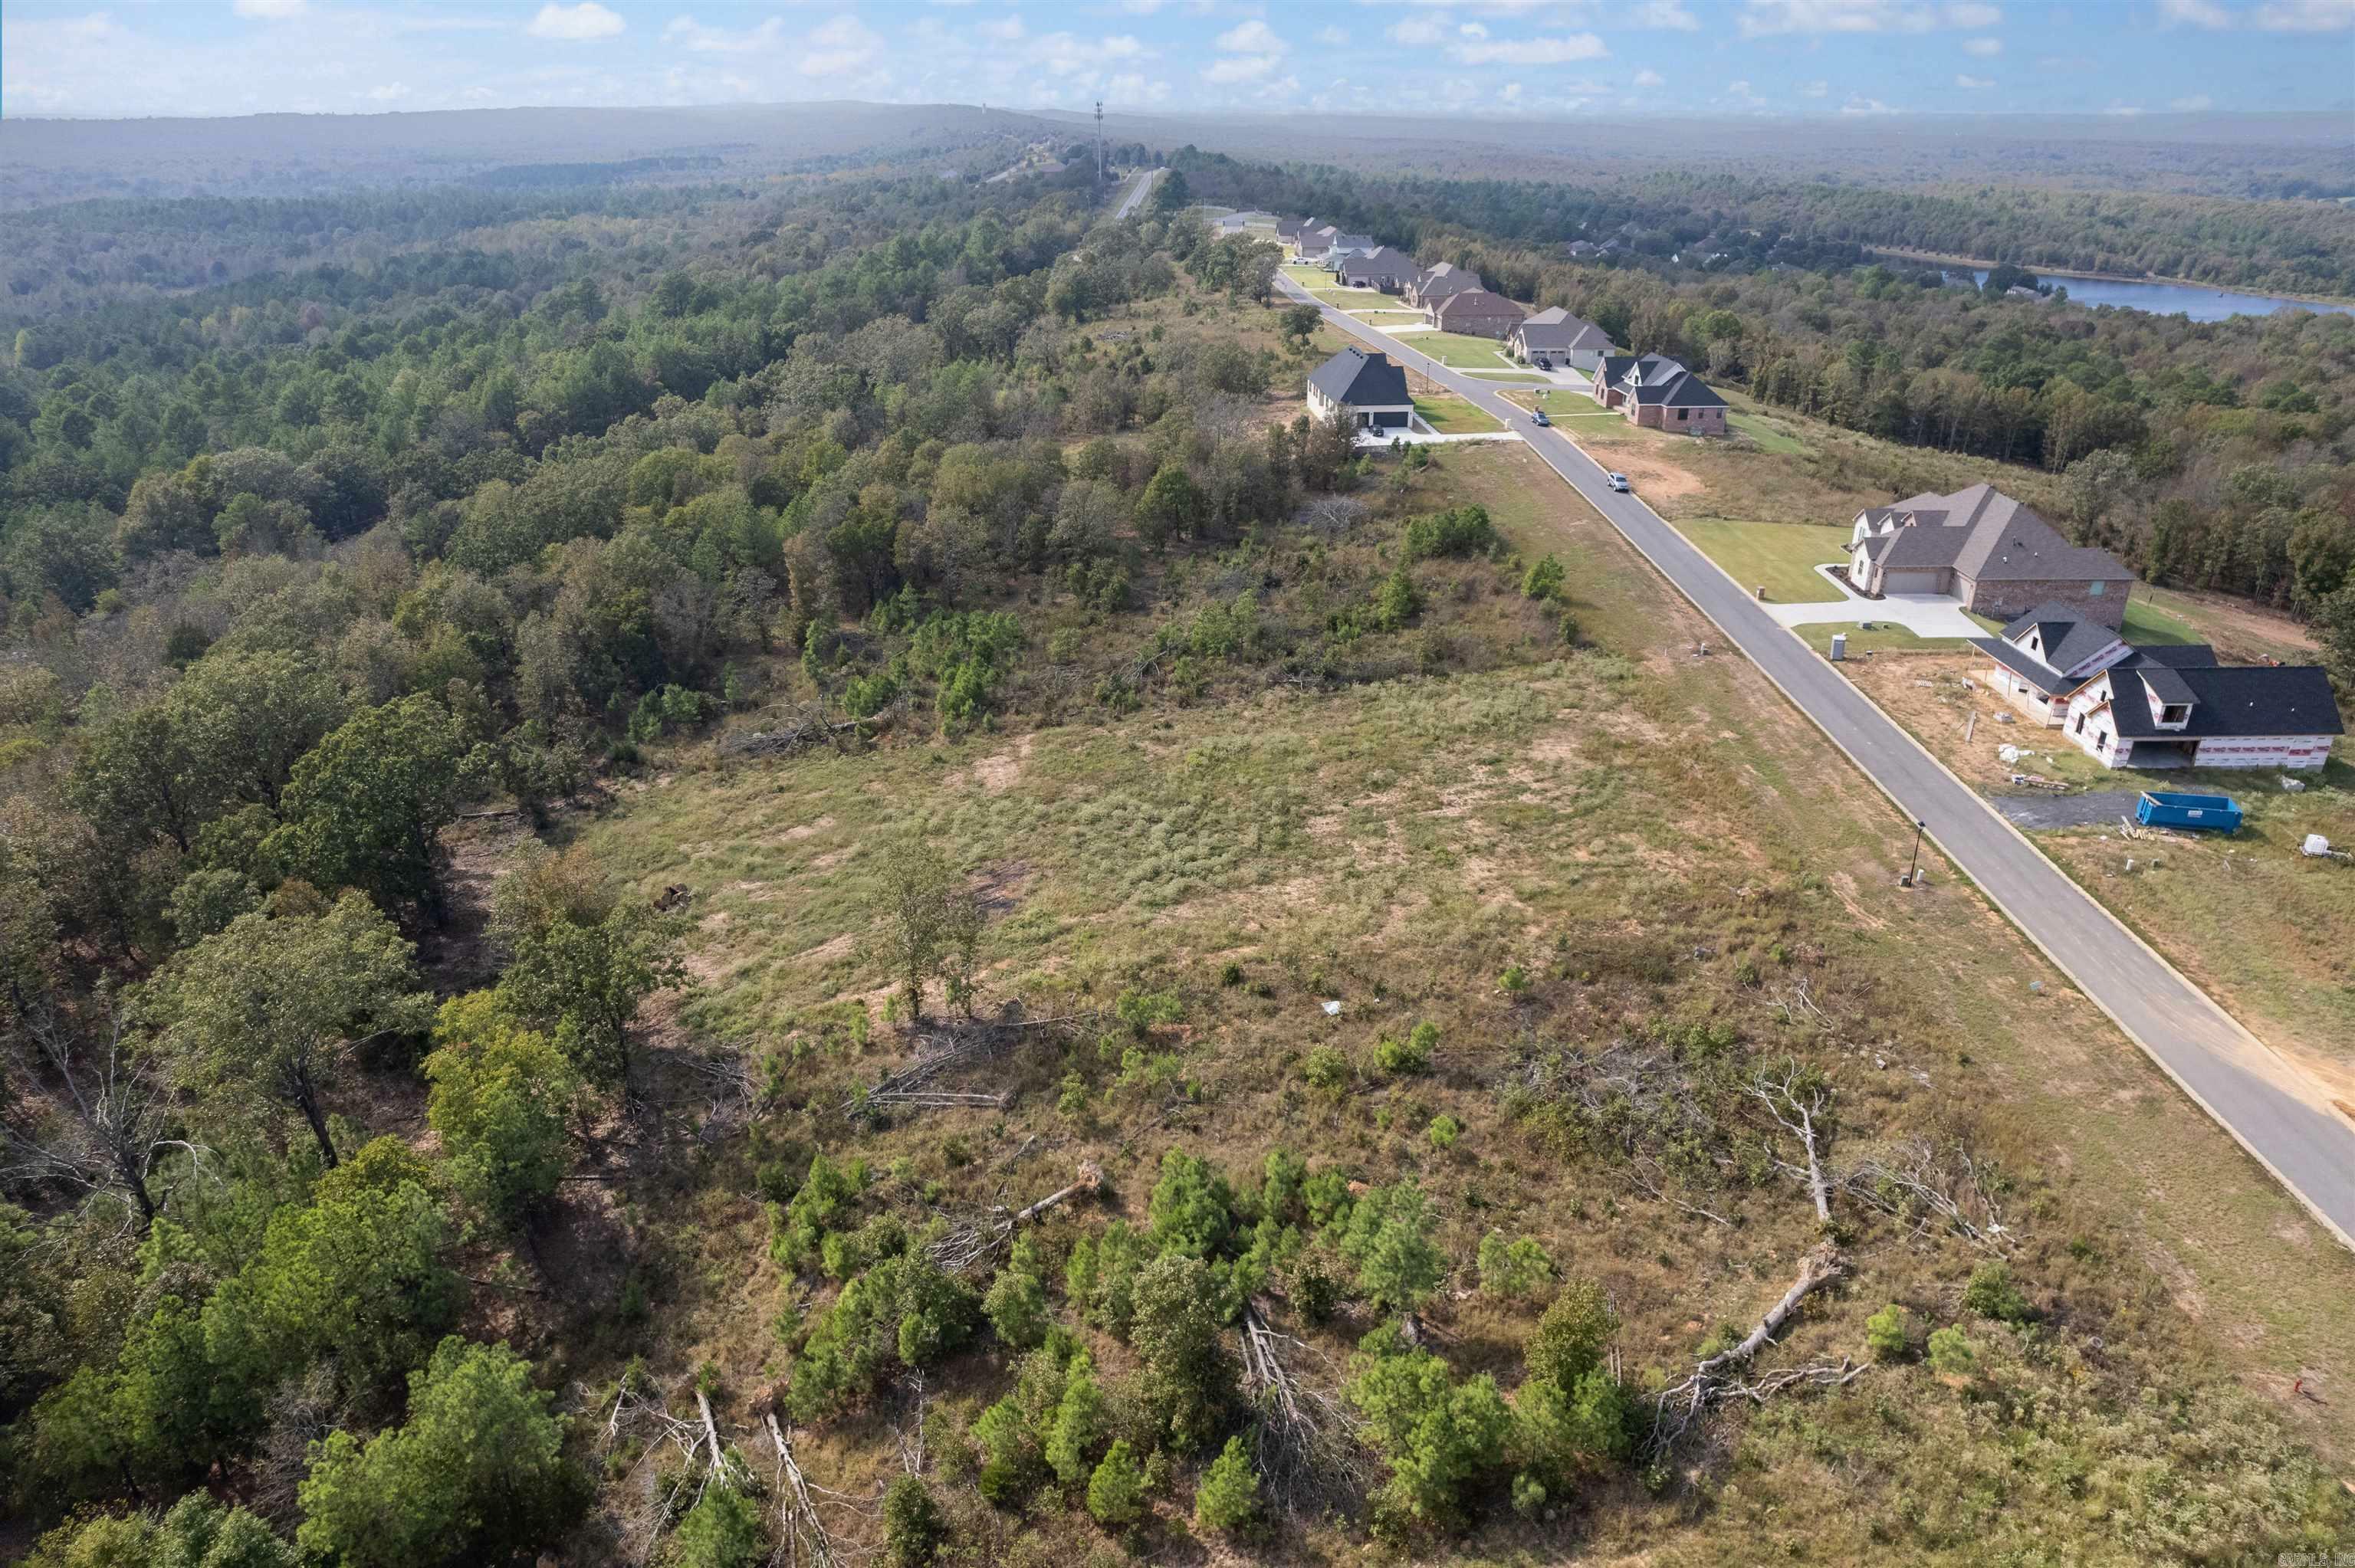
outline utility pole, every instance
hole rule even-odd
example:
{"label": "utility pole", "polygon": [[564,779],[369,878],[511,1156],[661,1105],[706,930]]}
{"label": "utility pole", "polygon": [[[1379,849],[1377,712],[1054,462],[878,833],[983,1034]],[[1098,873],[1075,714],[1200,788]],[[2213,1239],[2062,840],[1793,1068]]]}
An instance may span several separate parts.
{"label": "utility pole", "polygon": [[1096,170],[1099,186],[1104,179],[1104,147],[1103,127],[1103,101],[1096,101],[1094,107],[1094,115],[1096,132]]}

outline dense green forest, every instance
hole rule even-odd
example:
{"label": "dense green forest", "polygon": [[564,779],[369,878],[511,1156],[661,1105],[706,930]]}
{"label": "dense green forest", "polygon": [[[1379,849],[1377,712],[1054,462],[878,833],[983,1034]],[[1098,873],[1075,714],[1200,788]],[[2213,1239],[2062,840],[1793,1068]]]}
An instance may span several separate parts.
{"label": "dense green forest", "polygon": [[[1891,440],[2045,468],[2067,477],[2072,504],[2060,521],[2082,540],[2115,549],[2152,582],[2229,590],[2320,620],[2355,579],[2355,317],[2295,311],[2203,323],[2128,311],[1985,297],[1918,269],[1828,262],[1811,271],[1730,248],[1736,270],[1668,264],[1670,245],[1690,247],[1718,226],[1707,214],[1685,217],[1653,249],[1664,255],[1617,266],[1578,264],[1517,234],[1547,227],[1534,214],[1500,232],[1405,215],[1402,195],[1359,206],[1369,183],[1353,176],[1316,177],[1210,160],[1188,175],[1193,189],[1215,199],[1291,204],[1413,241],[1420,260],[1465,263],[1517,300],[1572,309],[1637,351],[1670,354],[1772,404]],[[1551,188],[1497,185],[1456,197],[1463,210],[1491,211],[1558,199]],[[2328,617],[2342,622],[2355,612],[2342,601]]]}
{"label": "dense green forest", "polygon": [[[1148,1552],[1156,1508],[1192,1541],[1288,1547],[1320,1530],[1409,1552],[1477,1525],[1546,1531],[1590,1499],[1672,1521],[1709,1402],[1746,1396],[1695,1371],[1688,1420],[1619,1355],[1631,1314],[1567,1257],[1500,1227],[1452,1260],[1418,1180],[1333,1149],[1169,1150],[1135,1182],[1135,1216],[1032,1245],[961,1136],[869,1161],[911,1079],[870,1076],[868,1007],[835,1004],[749,1057],[659,1054],[734,1112],[696,1125],[658,1078],[646,1016],[687,990],[698,922],[563,834],[702,739],[716,778],[783,796],[812,780],[726,760],[830,758],[888,736],[877,792],[919,788],[961,738],[1019,718],[1099,724],[1188,792],[1168,818],[1135,825],[1097,801],[1144,878],[1281,850],[1284,831],[1234,802],[1216,745],[1172,746],[1173,715],[1222,699],[1241,732],[1261,699],[1368,691],[1469,748],[1525,695],[1458,721],[1412,682],[1505,667],[1523,683],[1573,656],[1582,685],[1636,692],[1636,661],[1583,638],[1562,559],[1514,559],[1483,503],[1408,508],[1430,456],[1362,454],[1293,402],[1316,324],[1259,303],[1273,256],[1255,239],[1212,240],[1169,185],[1144,221],[1115,225],[1071,189],[946,185],[927,175],[688,190],[481,193],[94,208],[35,235],[229,231],[250,275],[113,299],[33,291],[0,389],[0,1454],[19,1541],[43,1568],[135,1563],[396,1566],[651,1558],[688,1568],[748,1568],[834,1518],[901,1568],[1012,1552],[1044,1563],[1075,1528]],[[1575,1044],[1521,1023],[1497,1117],[1536,1148],[1687,1193],[1763,1281],[1803,1247],[1819,1271],[1864,1227],[1918,1270],[1918,1301],[1872,1313],[1876,1370],[1954,1394],[1927,1414],[1858,1399],[1821,1426],[1796,1403],[1760,1424],[1769,1455],[1844,1451],[1903,1492],[1921,1421],[2038,1463],[1951,1513],[1893,1509],[1873,1524],[1951,1553],[2014,1514],[2074,1520],[2110,1559],[2317,1546],[2349,1518],[2321,1464],[2241,1392],[2171,1361],[2183,1318],[2056,1221],[2014,1263],[1985,1226],[2051,1199],[2039,1173],[1957,1161],[1969,1116],[1939,1110],[1918,1162],[1843,1190],[1840,1224],[1794,1221],[1786,1116],[1826,1101],[1825,1078],[1727,1022],[1661,1001],[1694,945],[1679,928],[1479,977],[1510,1008],[1536,987],[1649,998],[1640,1026],[1580,1000]],[[1194,1008],[1273,1006],[1272,969],[1110,987],[1080,1019],[977,1018],[988,902],[930,838],[865,846],[878,897],[838,922],[890,982],[877,1009],[910,1042],[1050,1042],[1051,1115],[1071,1128],[1126,1118],[1123,1150],[1196,1097],[1176,1049]],[[1535,253],[1433,230],[1424,243],[1765,385],[1786,358],[1828,385],[1866,323],[1900,364],[1932,341],[1966,353],[1974,314],[1889,275],[1698,281],[1557,269]],[[768,1297],[668,1319],[697,1267],[539,1252],[563,1182],[605,1183],[692,1233],[704,1201],[757,1193]],[[2340,439],[2345,344],[2295,319],[2272,365],[2231,364],[2234,404],[2185,397],[2242,465],[2281,476],[2290,529],[2346,502],[2308,472]],[[2054,468],[2158,450],[2158,360],[2221,400],[2198,337],[2050,336],[1991,306],[2041,422],[2010,450],[2044,451],[2063,381],[2147,421],[2132,438],[2051,446]],[[1419,1101],[1452,1037],[1417,1016],[1349,1058],[1328,1044],[1279,1068],[1295,1142],[1373,1083],[1402,1089],[1406,1132],[1437,1159],[1465,1129]],[[1765,1014],[1763,969],[1812,974],[1860,1040],[1870,982],[1831,969],[1771,894],[1742,889],[1724,982]],[[719,1435],[718,1357],[665,1386],[647,1361],[758,1320],[735,1364],[776,1367],[759,1426]],[[788,1437],[887,1463],[847,1525],[802,1491]],[[453,835],[496,818],[519,839],[495,874],[456,865]],[[1268,1326],[1344,1343],[1314,1390],[1295,1387],[1303,1342]],[[1693,1322],[1703,1369],[1737,1347],[1743,1326]],[[614,1150],[643,1136],[671,1159],[624,1181]],[[1440,1340],[1427,1319],[1466,1299],[1477,1337]],[[352,228],[325,266],[289,238]],[[1757,1231],[1706,1211],[1752,1202]]]}
{"label": "dense green forest", "polygon": [[2231,287],[2355,298],[2355,211],[2333,202],[2244,200],[2209,196],[2051,191],[2026,185],[1951,184],[1926,189],[1887,188],[1869,181],[1792,184],[1726,173],[1682,171],[1578,184],[1496,177],[1441,180],[1298,164],[1249,164],[1185,147],[1169,156],[1205,199],[1284,212],[1311,212],[1415,249],[1445,230],[1461,229],[1531,246],[1624,236],[1634,249],[1663,256],[1709,238],[1763,229],[1819,241],[1904,249],[2054,270],[2180,278]]}

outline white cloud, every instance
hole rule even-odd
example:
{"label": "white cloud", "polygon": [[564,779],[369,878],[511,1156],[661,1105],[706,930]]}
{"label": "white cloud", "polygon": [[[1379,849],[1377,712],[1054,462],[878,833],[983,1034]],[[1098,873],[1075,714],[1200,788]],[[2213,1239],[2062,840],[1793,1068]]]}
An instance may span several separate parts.
{"label": "white cloud", "polygon": [[783,18],[773,16],[751,27],[740,29],[709,26],[698,22],[691,16],[683,15],[671,20],[662,35],[664,42],[702,53],[746,53],[773,48],[785,39]]}
{"label": "white cloud", "polygon": [[1642,28],[1695,31],[1700,27],[1700,20],[1678,0],[1637,0],[1636,4],[1613,13],[1610,19],[1615,24]]}
{"label": "white cloud", "polygon": [[1172,90],[1168,81],[1156,79],[1149,79],[1141,74],[1131,72],[1114,76],[1105,83],[1108,95],[1124,105],[1164,103],[1170,98]]}
{"label": "white cloud", "polygon": [[1320,30],[1316,36],[1319,42],[1328,47],[1337,48],[1344,47],[1349,43],[1349,35],[1343,29],[1336,26],[1327,26]]}
{"label": "white cloud", "polygon": [[1522,84],[1517,81],[1507,83],[1501,91],[1500,97],[1507,102],[1518,102],[1522,95]]}
{"label": "white cloud", "polygon": [[1533,66],[1558,65],[1606,57],[1609,51],[1600,37],[1591,32],[1519,40],[1505,39],[1452,45],[1449,53],[1459,62],[1469,65],[1503,63]]}
{"label": "white cloud", "polygon": [[1983,58],[1993,58],[2002,53],[2003,44],[2001,39],[1994,37],[1974,37],[1965,41],[1962,47],[1967,54]]}
{"label": "white cloud", "polygon": [[975,29],[980,37],[999,43],[1010,43],[1021,39],[1025,35],[1024,25],[1018,16],[1009,16],[999,19],[979,23]]}
{"label": "white cloud", "polygon": [[237,16],[250,19],[276,20],[292,18],[303,15],[307,8],[307,0],[235,0],[233,10]]}
{"label": "white cloud", "polygon": [[2254,13],[2255,25],[2265,31],[2318,32],[2355,26],[2355,0],[2266,0]]}
{"label": "white cloud", "polygon": [[615,36],[625,30],[623,17],[594,0],[579,0],[578,4],[568,6],[552,3],[544,5],[525,29],[531,37],[558,41],[588,41]]}
{"label": "white cloud", "polygon": [[1645,69],[1636,72],[1633,79],[1634,85],[1640,88],[1658,88],[1666,85],[1666,79],[1657,71],[1648,69]]}
{"label": "white cloud", "polygon": [[1445,28],[1441,22],[1427,16],[1409,16],[1394,24],[1386,30],[1387,36],[1395,42],[1416,47],[1437,45],[1446,37]]}
{"label": "white cloud", "polygon": [[2169,26],[2180,24],[2211,28],[2222,28],[2231,26],[2231,16],[2213,0],[2159,0],[2158,12],[2162,23]]}
{"label": "white cloud", "polygon": [[[1996,26],[2002,18],[2000,8],[1983,0],[1959,0],[1941,6],[1923,0],[1747,0],[1739,20],[1740,30],[1747,37],[1787,34],[1849,34],[1923,33],[1942,27],[1977,28]],[[2185,0],[2199,5],[2206,0]]]}
{"label": "white cloud", "polygon": [[378,86],[369,90],[368,95],[372,101],[389,103],[397,101],[410,96],[410,90],[405,83],[396,81]]}
{"label": "white cloud", "polygon": [[1458,32],[1464,37],[1474,39],[1484,39],[1489,37],[1489,32],[1486,26],[1477,22],[1466,22],[1459,26]]}
{"label": "white cloud", "polygon": [[2101,112],[2111,117],[2129,118],[2139,117],[2145,111],[2139,106],[2114,103]]}
{"label": "white cloud", "polygon": [[2193,112],[2208,110],[2213,105],[2211,98],[2204,93],[2171,100],[2170,107],[2178,111]]}
{"label": "white cloud", "polygon": [[1214,46],[1223,54],[1201,73],[1206,80],[1220,85],[1261,84],[1261,96],[1284,96],[1297,90],[1297,80],[1290,78],[1279,79],[1274,77],[1291,46],[1262,19],[1252,18],[1217,36]]}
{"label": "white cloud", "polygon": [[1992,79],[1958,73],[1955,79],[1955,84],[1957,88],[1968,90],[1977,90],[1993,88],[1996,84]]}
{"label": "white cloud", "polygon": [[885,54],[884,40],[852,16],[842,15],[807,33],[807,50],[796,63],[802,75],[815,79],[843,78],[865,72],[878,63]]}
{"label": "white cloud", "polygon": [[1828,96],[1829,89],[1828,81],[1819,79],[1804,83],[1799,86],[1798,90],[1802,97],[1819,100]]}
{"label": "white cloud", "polygon": [[1900,112],[1879,100],[1853,94],[1841,107],[1839,112],[1845,116],[1879,116]]}
{"label": "white cloud", "polygon": [[1063,31],[1040,37],[1032,46],[1028,58],[1055,76],[1069,77],[1100,74],[1114,65],[1133,63],[1147,58],[1153,53],[1131,35],[1114,35],[1089,40]]}
{"label": "white cloud", "polygon": [[1263,20],[1254,17],[1218,36],[1214,44],[1220,51],[1231,53],[1282,54],[1289,46]]}

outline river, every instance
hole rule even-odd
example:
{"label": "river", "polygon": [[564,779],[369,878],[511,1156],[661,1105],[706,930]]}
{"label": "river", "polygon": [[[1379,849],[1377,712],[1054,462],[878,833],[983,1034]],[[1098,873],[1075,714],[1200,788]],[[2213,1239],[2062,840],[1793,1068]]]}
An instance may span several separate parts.
{"label": "river", "polygon": [[[2088,306],[2107,305],[2160,314],[2182,314],[2196,322],[2215,322],[2237,315],[2264,315],[2296,307],[2317,312],[2355,314],[2355,305],[2311,302],[2212,288],[2201,285],[2155,281],[2125,281],[2082,278],[2063,273],[2037,270],[2038,281],[2065,287],[2071,302]],[[1987,272],[1979,269],[1970,272],[1974,281],[1983,283]]]}

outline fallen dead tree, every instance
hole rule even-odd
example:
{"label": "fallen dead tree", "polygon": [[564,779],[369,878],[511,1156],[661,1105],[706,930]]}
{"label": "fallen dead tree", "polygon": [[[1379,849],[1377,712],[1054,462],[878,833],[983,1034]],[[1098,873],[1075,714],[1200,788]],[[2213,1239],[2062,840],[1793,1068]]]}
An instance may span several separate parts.
{"label": "fallen dead tree", "polygon": [[1858,1200],[1912,1224],[1913,1235],[1920,1236],[1939,1223],[1973,1244],[2002,1255],[2007,1250],[2009,1233],[1981,1164],[1957,1141],[1942,1149],[1919,1137],[1899,1143],[1887,1153],[1862,1160],[1841,1178],[1841,1188]]}
{"label": "fallen dead tree", "polygon": [[869,717],[828,721],[822,705],[810,704],[790,711],[784,722],[773,728],[725,736],[719,746],[722,755],[736,758],[767,757],[788,754],[819,743],[839,747],[845,739],[889,728],[890,718],[889,712]]}
{"label": "fallen dead tree", "polygon": [[1100,1016],[1093,1011],[1034,1020],[1007,1019],[969,1020],[921,1035],[919,1054],[913,1062],[870,1085],[858,1086],[846,1095],[839,1108],[843,1115],[856,1118],[882,1107],[922,1107],[972,1106],[1002,1108],[1011,1097],[1007,1091],[961,1091],[940,1087],[937,1081],[944,1075],[994,1060],[1033,1031],[1079,1025]]}
{"label": "fallen dead tree", "polygon": [[966,1271],[1009,1244],[1014,1232],[1024,1224],[1034,1224],[1049,1212],[1077,1196],[1096,1192],[1102,1186],[1103,1172],[1093,1160],[1083,1160],[1078,1168],[1075,1181],[1015,1212],[998,1206],[980,1220],[951,1230],[930,1245],[926,1255],[934,1265],[952,1273]]}
{"label": "fallen dead tree", "polygon": [[1842,1277],[1847,1265],[1836,1246],[1827,1241],[1806,1255],[1792,1286],[1738,1344],[1700,1361],[1692,1373],[1656,1396],[1654,1421],[1647,1449],[1655,1458],[1668,1454],[1711,1408],[1731,1399],[1747,1397],[1756,1404],[1795,1383],[1846,1383],[1863,1372],[1844,1358],[1836,1365],[1821,1364],[1779,1372],[1749,1384],[1735,1378],[1795,1316],[1808,1295]]}
{"label": "fallen dead tree", "polygon": [[813,1568],[834,1568],[841,1561],[832,1537],[819,1516],[812,1488],[793,1452],[790,1438],[772,1411],[764,1418],[778,1457],[778,1484],[774,1489],[780,1497],[780,1520],[785,1563],[794,1568],[805,1562]]}
{"label": "fallen dead tree", "polygon": [[1822,1158],[1822,1145],[1828,1131],[1829,1091],[1790,1058],[1777,1070],[1761,1067],[1744,1091],[1765,1107],[1775,1121],[1801,1142],[1807,1161],[1804,1169],[1777,1158],[1776,1168],[1806,1181],[1820,1225],[1830,1223],[1829,1181]]}
{"label": "fallen dead tree", "polygon": [[1359,1433],[1363,1422],[1337,1393],[1304,1383],[1288,1361],[1293,1356],[1316,1353],[1301,1340],[1271,1329],[1260,1301],[1247,1302],[1241,1325],[1244,1387],[1261,1412],[1254,1431],[1255,1460],[1269,1500],[1289,1516],[1315,1510],[1341,1493],[1362,1491],[1370,1483],[1371,1467]]}

